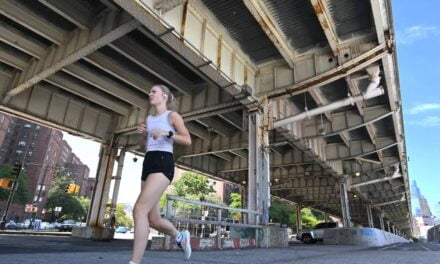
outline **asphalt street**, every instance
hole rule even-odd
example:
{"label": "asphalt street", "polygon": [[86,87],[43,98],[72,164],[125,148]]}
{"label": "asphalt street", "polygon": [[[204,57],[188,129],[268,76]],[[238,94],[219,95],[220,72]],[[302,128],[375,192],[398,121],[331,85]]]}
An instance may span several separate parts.
{"label": "asphalt street", "polygon": [[[279,264],[296,263],[304,264],[309,263],[319,264],[324,263],[345,264],[382,263],[391,264],[395,263],[440,264],[440,245],[424,243],[398,244],[373,248],[367,248],[356,246],[343,246],[323,245],[319,243],[311,245],[306,245],[299,243],[295,243],[286,248],[264,249],[195,251],[190,261],[183,261],[183,253],[175,251],[146,251],[143,263],[163,264],[168,263],[206,263],[210,264],[225,263],[231,264],[246,263],[275,263]],[[101,242],[65,237],[25,235],[17,235],[1,234],[0,239],[0,263],[17,264],[40,264],[59,263],[68,264],[79,263],[104,264],[128,263],[131,251],[132,241],[119,239],[108,242]]]}

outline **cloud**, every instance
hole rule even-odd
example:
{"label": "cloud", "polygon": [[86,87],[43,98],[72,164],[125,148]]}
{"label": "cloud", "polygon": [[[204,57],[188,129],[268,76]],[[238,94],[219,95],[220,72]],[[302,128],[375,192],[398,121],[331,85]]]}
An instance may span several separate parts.
{"label": "cloud", "polygon": [[440,108],[440,104],[432,103],[427,103],[425,104],[421,104],[414,107],[408,110],[409,114],[417,114],[431,110],[439,110]]}
{"label": "cloud", "polygon": [[412,26],[404,29],[403,31],[399,31],[397,34],[397,41],[402,44],[406,44],[408,45],[413,43],[418,40],[428,38],[432,36],[436,36],[440,35],[440,29],[434,26],[425,26],[415,25],[417,26]]}
{"label": "cloud", "polygon": [[435,127],[440,126],[440,117],[436,116],[429,116],[427,117],[426,117],[420,121],[414,122],[410,122],[413,124],[425,127]]}

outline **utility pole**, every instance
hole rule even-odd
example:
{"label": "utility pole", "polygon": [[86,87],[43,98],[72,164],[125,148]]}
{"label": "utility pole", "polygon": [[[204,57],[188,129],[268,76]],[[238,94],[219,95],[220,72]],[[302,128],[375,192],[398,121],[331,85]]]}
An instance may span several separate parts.
{"label": "utility pole", "polygon": [[[45,167],[44,173],[42,177],[42,179],[39,185],[38,186],[38,191],[36,199],[33,202],[34,205],[40,203],[40,200],[43,189],[44,184],[48,170],[50,166],[51,165],[46,164]],[[37,214],[37,212],[32,212],[31,223],[29,224],[33,227],[34,226],[34,222]],[[44,164],[43,165],[44,167]]]}
{"label": "utility pole", "polygon": [[6,207],[1,220],[0,223],[0,230],[4,230],[5,229],[7,214],[8,216],[9,209],[13,199],[15,192],[18,188],[18,182],[19,176],[21,172],[22,168],[22,164],[20,162],[19,164],[15,164],[12,170],[12,174],[15,176],[13,185],[10,191],[7,202]]}
{"label": "utility pole", "polygon": [[[20,163],[17,163],[13,165],[13,169],[12,174],[14,175],[15,173],[15,181],[9,195],[6,207],[4,213],[0,222],[0,230],[4,230],[6,222],[6,220],[9,210],[10,206],[12,203],[15,192],[16,191],[18,190],[18,180],[22,169],[22,165],[24,164],[26,160],[26,156],[28,155],[29,147],[32,143],[28,141],[27,143],[26,141],[26,147],[24,152]],[[30,132],[35,132],[35,127],[34,129]],[[30,136],[33,133],[29,133]]]}

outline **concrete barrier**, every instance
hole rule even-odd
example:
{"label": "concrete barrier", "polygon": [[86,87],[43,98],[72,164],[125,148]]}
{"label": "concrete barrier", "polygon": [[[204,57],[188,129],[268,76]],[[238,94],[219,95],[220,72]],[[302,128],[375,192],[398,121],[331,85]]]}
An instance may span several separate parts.
{"label": "concrete barrier", "polygon": [[262,227],[257,234],[258,244],[259,248],[285,248],[289,246],[288,242],[288,232],[287,228],[283,228],[278,225],[280,224],[276,225],[272,225],[262,226]]}
{"label": "concrete barrier", "polygon": [[[222,238],[222,242],[221,249],[230,249],[251,248],[255,248],[256,244],[255,239],[230,239]],[[191,244],[192,250],[212,250],[219,249],[218,244],[218,238],[203,238],[191,237]],[[175,242],[171,239],[163,237],[152,237],[151,250],[180,250]]]}
{"label": "concrete barrier", "polygon": [[335,228],[331,229],[325,229],[323,237],[323,244],[344,245],[349,245],[372,246],[383,246],[396,243],[407,243],[410,241],[402,237],[379,229],[373,228]]}
{"label": "concrete barrier", "polygon": [[102,227],[93,227],[88,226],[84,227],[73,227],[71,236],[77,238],[82,238],[96,240],[105,241],[109,241],[113,239],[114,235],[114,229],[110,228]]}
{"label": "concrete barrier", "polygon": [[428,230],[427,235],[427,241],[430,242],[436,243],[440,243],[440,225],[436,225]]}

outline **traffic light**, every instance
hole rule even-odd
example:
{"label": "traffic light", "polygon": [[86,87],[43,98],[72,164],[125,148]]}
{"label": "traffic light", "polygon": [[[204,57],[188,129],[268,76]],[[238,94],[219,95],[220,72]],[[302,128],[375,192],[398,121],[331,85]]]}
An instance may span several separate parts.
{"label": "traffic light", "polygon": [[69,183],[67,186],[66,184],[65,193],[69,193],[68,194],[74,193],[75,189],[75,184],[73,183]]}
{"label": "traffic light", "polygon": [[20,173],[22,168],[22,164],[21,163],[17,163],[16,165],[15,163],[12,169],[11,176],[15,177],[19,177],[18,176]]}
{"label": "traffic light", "polygon": [[0,179],[0,189],[10,189],[9,185],[12,180],[12,179],[7,178],[4,178]]}
{"label": "traffic light", "polygon": [[80,189],[80,185],[74,184],[75,186],[74,191],[75,195],[77,193],[79,193]]}

